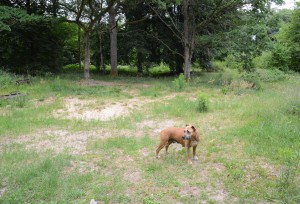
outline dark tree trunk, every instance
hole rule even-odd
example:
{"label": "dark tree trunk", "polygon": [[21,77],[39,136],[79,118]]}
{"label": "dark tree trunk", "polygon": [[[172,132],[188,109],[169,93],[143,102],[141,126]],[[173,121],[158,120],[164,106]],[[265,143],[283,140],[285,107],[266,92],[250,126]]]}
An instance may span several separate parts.
{"label": "dark tree trunk", "polygon": [[81,57],[82,59],[81,54],[81,30],[79,26],[78,27],[78,56],[79,60],[78,58],[79,62],[78,60],[79,64],[79,68],[82,69],[81,62]]}
{"label": "dark tree trunk", "polygon": [[89,30],[85,30],[84,33],[84,48],[85,52],[84,65],[84,78],[87,79],[90,77],[89,69],[90,61],[90,42],[89,38],[90,32]]}
{"label": "dark tree trunk", "polygon": [[137,69],[138,73],[142,74],[143,70],[142,69],[142,53],[140,49],[138,49],[137,52]]}
{"label": "dark tree trunk", "polygon": [[194,31],[195,33],[194,26],[194,22],[193,7],[194,3],[193,0],[183,0],[183,6],[184,26],[184,34],[183,38],[184,50],[184,73],[185,79],[187,82],[190,78],[190,71],[191,61],[193,53],[194,47]]}
{"label": "dark tree trunk", "polygon": [[105,73],[104,59],[103,56],[102,40],[102,34],[99,30],[98,32],[99,48],[99,52],[98,59],[100,63],[100,71],[104,73]]}
{"label": "dark tree trunk", "polygon": [[112,8],[109,11],[109,15],[110,33],[110,47],[111,69],[111,73],[110,71],[111,76],[116,76],[118,75],[117,64],[117,26],[115,18],[116,18],[116,11],[114,7],[110,7]]}
{"label": "dark tree trunk", "polygon": [[28,14],[31,14],[31,7],[30,0],[26,0],[25,5],[26,10]]}
{"label": "dark tree trunk", "polygon": [[55,17],[57,17],[58,7],[59,7],[58,0],[52,0],[52,9],[53,17],[57,18]]}

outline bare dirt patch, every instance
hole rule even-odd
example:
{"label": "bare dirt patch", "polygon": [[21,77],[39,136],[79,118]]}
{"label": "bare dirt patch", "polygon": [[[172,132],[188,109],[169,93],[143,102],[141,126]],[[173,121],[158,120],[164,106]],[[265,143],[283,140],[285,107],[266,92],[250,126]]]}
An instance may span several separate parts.
{"label": "bare dirt patch", "polygon": [[35,100],[33,101],[35,106],[38,106],[47,105],[51,104],[55,102],[55,97],[51,96],[47,98],[42,100],[41,99],[39,100]]}
{"label": "bare dirt patch", "polygon": [[132,131],[125,129],[120,130],[116,129],[109,129],[101,128],[85,131],[81,131],[73,132],[68,130],[46,129],[39,130],[33,133],[25,135],[20,136],[17,138],[6,138],[1,140],[0,147],[0,152],[5,147],[14,144],[20,144],[24,145],[26,149],[30,150],[34,150],[40,152],[51,151],[55,153],[61,153],[65,152],[74,155],[90,154],[87,148],[89,142],[101,139],[112,137],[118,137],[116,136],[125,137],[132,136],[137,137],[144,136],[144,132],[140,131]]}
{"label": "bare dirt patch", "polygon": [[201,191],[200,188],[196,187],[186,186],[179,190],[179,194],[182,196],[191,196],[195,197],[200,195]]}
{"label": "bare dirt patch", "polygon": [[117,117],[126,116],[130,114],[133,110],[138,109],[147,103],[153,102],[155,100],[150,100],[139,98],[130,99],[125,101],[120,102],[116,102],[112,104],[105,104],[99,105],[96,100],[79,99],[71,97],[63,99],[65,109],[61,109],[57,110],[53,113],[55,117],[70,119],[73,119],[89,121],[93,120],[108,121],[113,119]]}
{"label": "bare dirt patch", "polygon": [[0,197],[7,191],[7,187],[3,187],[1,188],[0,189]]}

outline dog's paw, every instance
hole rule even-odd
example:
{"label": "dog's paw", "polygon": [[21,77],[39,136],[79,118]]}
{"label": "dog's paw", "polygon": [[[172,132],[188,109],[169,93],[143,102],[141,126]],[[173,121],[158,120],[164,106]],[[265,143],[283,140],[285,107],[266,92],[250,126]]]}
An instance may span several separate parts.
{"label": "dog's paw", "polygon": [[193,164],[191,160],[190,161],[189,159],[188,164],[192,165]]}
{"label": "dog's paw", "polygon": [[159,159],[161,157],[158,155],[157,154],[156,159]]}
{"label": "dog's paw", "polygon": [[194,155],[193,160],[198,160],[198,158],[199,157],[195,156]]}

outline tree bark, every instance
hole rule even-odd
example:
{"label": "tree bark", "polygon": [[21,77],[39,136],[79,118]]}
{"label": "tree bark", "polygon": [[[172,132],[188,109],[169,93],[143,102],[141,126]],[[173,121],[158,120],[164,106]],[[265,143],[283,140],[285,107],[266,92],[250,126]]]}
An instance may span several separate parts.
{"label": "tree bark", "polygon": [[193,5],[193,0],[183,0],[183,5],[184,25],[184,33],[183,37],[184,51],[184,73],[185,79],[187,82],[190,78],[190,71],[191,61],[193,53],[194,47],[194,32],[195,32],[194,28],[194,24]]}
{"label": "tree bark", "polygon": [[109,15],[110,33],[110,49],[111,73],[110,71],[111,76],[116,76],[118,75],[117,64],[117,26],[115,18],[116,18],[116,11],[113,5],[109,11]]}
{"label": "tree bark", "polygon": [[81,29],[79,25],[78,27],[78,52],[79,62],[78,60],[79,64],[79,68],[82,69],[81,60],[82,56],[81,58]]}
{"label": "tree bark", "polygon": [[90,43],[89,38],[90,32],[89,30],[85,30],[84,33],[84,47],[85,51],[84,68],[84,78],[87,79],[90,77],[89,69],[90,61]]}
{"label": "tree bark", "polygon": [[137,70],[139,74],[142,74],[143,70],[142,69],[142,53],[140,49],[137,49]]}
{"label": "tree bark", "polygon": [[103,73],[105,72],[104,61],[103,55],[102,40],[102,35],[100,31],[98,31],[99,47],[99,57],[98,55],[100,62],[100,69]]}

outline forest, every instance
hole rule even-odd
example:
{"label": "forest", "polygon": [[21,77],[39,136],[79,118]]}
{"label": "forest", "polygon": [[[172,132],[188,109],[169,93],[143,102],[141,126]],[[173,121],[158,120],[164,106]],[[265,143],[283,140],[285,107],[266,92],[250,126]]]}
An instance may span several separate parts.
{"label": "forest", "polygon": [[[89,79],[90,66],[95,69],[97,73],[109,74],[115,76],[122,71],[122,67],[132,71],[137,75],[147,75],[152,68],[163,63],[166,69],[166,74],[173,75],[184,73],[185,79],[189,79],[191,71],[218,71],[225,67],[236,68],[242,71],[252,72],[257,68],[270,69],[277,69],[285,72],[290,71],[299,71],[300,62],[299,39],[299,4],[295,5],[295,10],[272,10],[271,5],[272,1],[265,0],[259,1],[253,0],[216,1],[212,0],[202,1],[195,0],[191,1],[142,1],[138,0],[114,1],[69,0],[64,1],[58,0],[32,0],[3,0],[1,4],[0,28],[1,58],[0,66],[2,70],[20,74],[43,75],[47,73],[59,73],[63,71],[63,67],[71,67],[84,70],[84,77]],[[277,4],[284,3],[277,0]]]}
{"label": "forest", "polygon": [[[300,204],[300,46],[300,2],[294,2],[294,7],[287,9],[279,9],[285,2],[280,0],[74,0],[0,0],[0,204],[27,203],[80,203],[84,204],[137,203],[149,204],[182,203],[234,204],[247,203],[273,203]],[[161,131],[180,128],[186,138],[185,147],[176,143],[180,135],[161,144]],[[198,139],[193,141],[183,129],[188,127]],[[158,157],[157,148],[162,148]]]}

